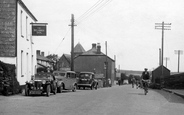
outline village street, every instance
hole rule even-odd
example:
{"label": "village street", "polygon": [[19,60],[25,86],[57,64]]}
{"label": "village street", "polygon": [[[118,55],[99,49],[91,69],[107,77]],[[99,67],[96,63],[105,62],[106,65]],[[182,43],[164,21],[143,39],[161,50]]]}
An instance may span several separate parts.
{"label": "village street", "polygon": [[97,90],[78,90],[75,92],[66,91],[61,94],[53,95],[49,97],[43,96],[29,96],[27,97],[23,95],[16,95],[7,97],[3,96],[0,96],[0,115],[182,115],[184,112],[184,99],[171,93],[166,92],[162,90],[149,90],[148,95],[143,95],[143,90],[141,89],[131,88],[131,85],[123,85],[121,86],[115,86],[108,88],[101,88]]}

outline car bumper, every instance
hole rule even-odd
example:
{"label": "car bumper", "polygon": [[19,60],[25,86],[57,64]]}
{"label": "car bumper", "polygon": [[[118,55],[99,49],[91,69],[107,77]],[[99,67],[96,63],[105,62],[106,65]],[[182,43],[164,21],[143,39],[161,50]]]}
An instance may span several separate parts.
{"label": "car bumper", "polygon": [[78,87],[91,87],[93,85],[91,84],[77,84]]}

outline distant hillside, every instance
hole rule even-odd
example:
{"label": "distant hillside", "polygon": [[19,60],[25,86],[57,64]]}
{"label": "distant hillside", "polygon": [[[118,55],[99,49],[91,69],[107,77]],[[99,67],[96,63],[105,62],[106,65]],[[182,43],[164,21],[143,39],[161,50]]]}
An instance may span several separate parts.
{"label": "distant hillside", "polygon": [[143,71],[139,71],[131,70],[120,70],[120,73],[123,73],[127,75],[127,76],[132,75],[137,75],[141,76],[141,75]]}
{"label": "distant hillside", "polygon": [[[137,75],[141,76],[141,75],[143,71],[129,70],[120,70],[120,73],[123,73],[127,75],[127,76],[132,75]],[[178,72],[171,72],[170,75],[179,74]],[[152,73],[152,71],[150,71],[150,76]],[[184,73],[184,72],[180,72],[180,73]]]}

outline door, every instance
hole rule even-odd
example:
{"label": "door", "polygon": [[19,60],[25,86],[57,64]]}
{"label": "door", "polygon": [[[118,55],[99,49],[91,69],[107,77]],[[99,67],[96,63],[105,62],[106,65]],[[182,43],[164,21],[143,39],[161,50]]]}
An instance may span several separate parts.
{"label": "door", "polygon": [[63,80],[63,81],[65,85],[65,89],[71,89],[71,85],[70,82],[71,84],[70,78],[71,74],[72,73],[68,72],[67,71],[66,76]]}

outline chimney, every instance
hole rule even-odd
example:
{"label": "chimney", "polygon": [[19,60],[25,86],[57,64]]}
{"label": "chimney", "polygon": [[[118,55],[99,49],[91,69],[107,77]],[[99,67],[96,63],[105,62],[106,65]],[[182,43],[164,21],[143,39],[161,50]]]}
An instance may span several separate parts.
{"label": "chimney", "polygon": [[101,54],[101,48],[100,43],[97,43],[97,54]]}
{"label": "chimney", "polygon": [[92,49],[95,48],[96,50],[96,44],[94,42],[92,45]]}
{"label": "chimney", "polygon": [[38,56],[39,54],[40,56],[40,50],[36,50]]}
{"label": "chimney", "polygon": [[44,56],[44,52],[41,52],[41,56],[45,57]]}

